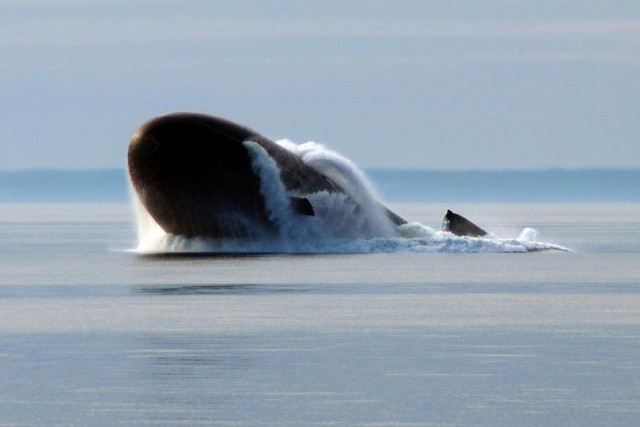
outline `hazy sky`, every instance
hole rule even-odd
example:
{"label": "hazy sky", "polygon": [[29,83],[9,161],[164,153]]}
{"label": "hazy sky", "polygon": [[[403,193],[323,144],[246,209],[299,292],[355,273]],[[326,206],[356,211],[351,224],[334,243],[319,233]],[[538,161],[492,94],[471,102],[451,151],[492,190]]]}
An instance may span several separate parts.
{"label": "hazy sky", "polygon": [[445,0],[315,0],[311,1],[217,0],[0,0],[0,169],[124,167],[128,141],[135,128],[152,116],[178,110],[199,111],[224,116],[249,126],[273,139],[288,138],[298,143],[313,140],[341,152],[363,167],[450,169],[510,169],[607,167],[640,168],[640,1],[544,0],[465,1]]}

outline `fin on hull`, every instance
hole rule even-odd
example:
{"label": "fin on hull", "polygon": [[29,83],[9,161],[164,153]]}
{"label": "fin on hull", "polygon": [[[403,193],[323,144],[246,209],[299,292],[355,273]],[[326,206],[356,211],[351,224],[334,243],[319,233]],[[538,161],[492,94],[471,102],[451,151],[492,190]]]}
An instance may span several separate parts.
{"label": "fin on hull", "polygon": [[480,237],[488,234],[487,232],[464,217],[450,210],[447,210],[443,219],[443,223],[442,230],[450,232],[458,236]]}

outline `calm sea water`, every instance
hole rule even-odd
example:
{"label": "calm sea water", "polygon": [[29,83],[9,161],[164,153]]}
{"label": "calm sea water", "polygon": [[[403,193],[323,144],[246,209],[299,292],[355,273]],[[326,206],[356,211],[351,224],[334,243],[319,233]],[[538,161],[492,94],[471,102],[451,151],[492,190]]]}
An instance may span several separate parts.
{"label": "calm sea water", "polygon": [[409,253],[223,256],[142,256],[130,251],[137,245],[133,214],[128,203],[3,203],[0,212],[0,425],[200,425],[260,426],[587,425],[638,425],[640,418],[640,203],[480,203],[445,205],[440,203],[391,204],[400,215],[437,228],[445,208],[453,208],[500,236],[515,237],[525,226],[537,229],[540,239],[568,247],[574,252],[544,252],[521,254]]}

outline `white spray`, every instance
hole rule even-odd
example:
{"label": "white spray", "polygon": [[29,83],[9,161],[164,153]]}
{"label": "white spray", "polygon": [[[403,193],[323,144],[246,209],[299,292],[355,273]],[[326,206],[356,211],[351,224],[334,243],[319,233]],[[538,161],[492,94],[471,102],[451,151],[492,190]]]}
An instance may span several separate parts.
{"label": "white spray", "polygon": [[[280,179],[280,171],[276,163],[260,145],[251,141],[244,142],[252,162],[252,168],[260,180],[260,191],[265,201],[267,217],[277,228],[277,235],[270,234],[262,238],[238,239],[187,238],[166,233],[149,214],[136,194],[132,191],[138,226],[138,252],[253,252],[359,253],[416,252],[524,252],[534,250],[556,249],[567,250],[561,246],[532,241],[536,238],[534,230],[528,229],[515,239],[478,238],[460,237],[434,230],[419,223],[412,223],[396,226],[389,220],[372,187],[362,171],[352,162],[344,157],[313,142],[297,145],[287,140],[280,140],[278,144],[301,158],[303,162],[331,179],[343,188],[347,194],[323,192],[302,195],[289,193]],[[314,209],[315,216],[311,217],[294,213],[289,198],[293,196],[304,196],[310,201]]]}
{"label": "white spray", "polygon": [[[397,237],[398,233],[382,210],[362,173],[348,160],[316,144],[302,144],[303,151],[294,150],[296,146],[287,141],[283,146],[301,157],[306,164],[332,179],[342,187],[348,194],[322,191],[311,194],[297,194],[288,192],[280,178],[280,171],[276,163],[260,145],[247,140],[244,144],[250,156],[253,168],[260,181],[260,191],[265,201],[267,216],[277,226],[279,244],[289,250],[313,250],[319,246],[335,244],[338,240],[369,239],[375,237]],[[291,208],[290,197],[303,196],[309,200],[314,209],[314,217],[296,214]]]}
{"label": "white spray", "polygon": [[356,202],[361,208],[360,214],[362,231],[370,237],[397,237],[398,233],[379,203],[379,198],[370,182],[362,171],[352,161],[320,144],[309,142],[297,145],[288,140],[284,139],[275,142],[299,156],[305,164],[315,169],[341,186],[352,200]]}

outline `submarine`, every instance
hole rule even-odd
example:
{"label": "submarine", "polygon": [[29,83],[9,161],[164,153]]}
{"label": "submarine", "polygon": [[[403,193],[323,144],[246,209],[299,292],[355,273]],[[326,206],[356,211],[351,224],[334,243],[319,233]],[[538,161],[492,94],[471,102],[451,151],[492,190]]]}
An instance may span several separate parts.
{"label": "submarine", "polygon": [[[279,178],[286,193],[290,211],[297,215],[312,217],[317,213],[308,196],[321,192],[340,194],[358,206],[358,201],[342,186],[328,175],[307,164],[297,155],[270,139],[247,127],[224,118],[200,113],[178,112],[155,117],[141,125],[132,136],[128,149],[127,168],[131,184],[136,196],[149,214],[166,233],[188,237],[237,238],[277,235],[279,227],[278,221],[269,210],[268,201],[264,194],[260,166],[256,164],[256,152],[274,162],[279,174]],[[446,210],[447,231],[463,236],[483,236],[486,232],[462,216]],[[377,202],[376,208],[395,226],[406,224],[406,220],[382,204]]]}

